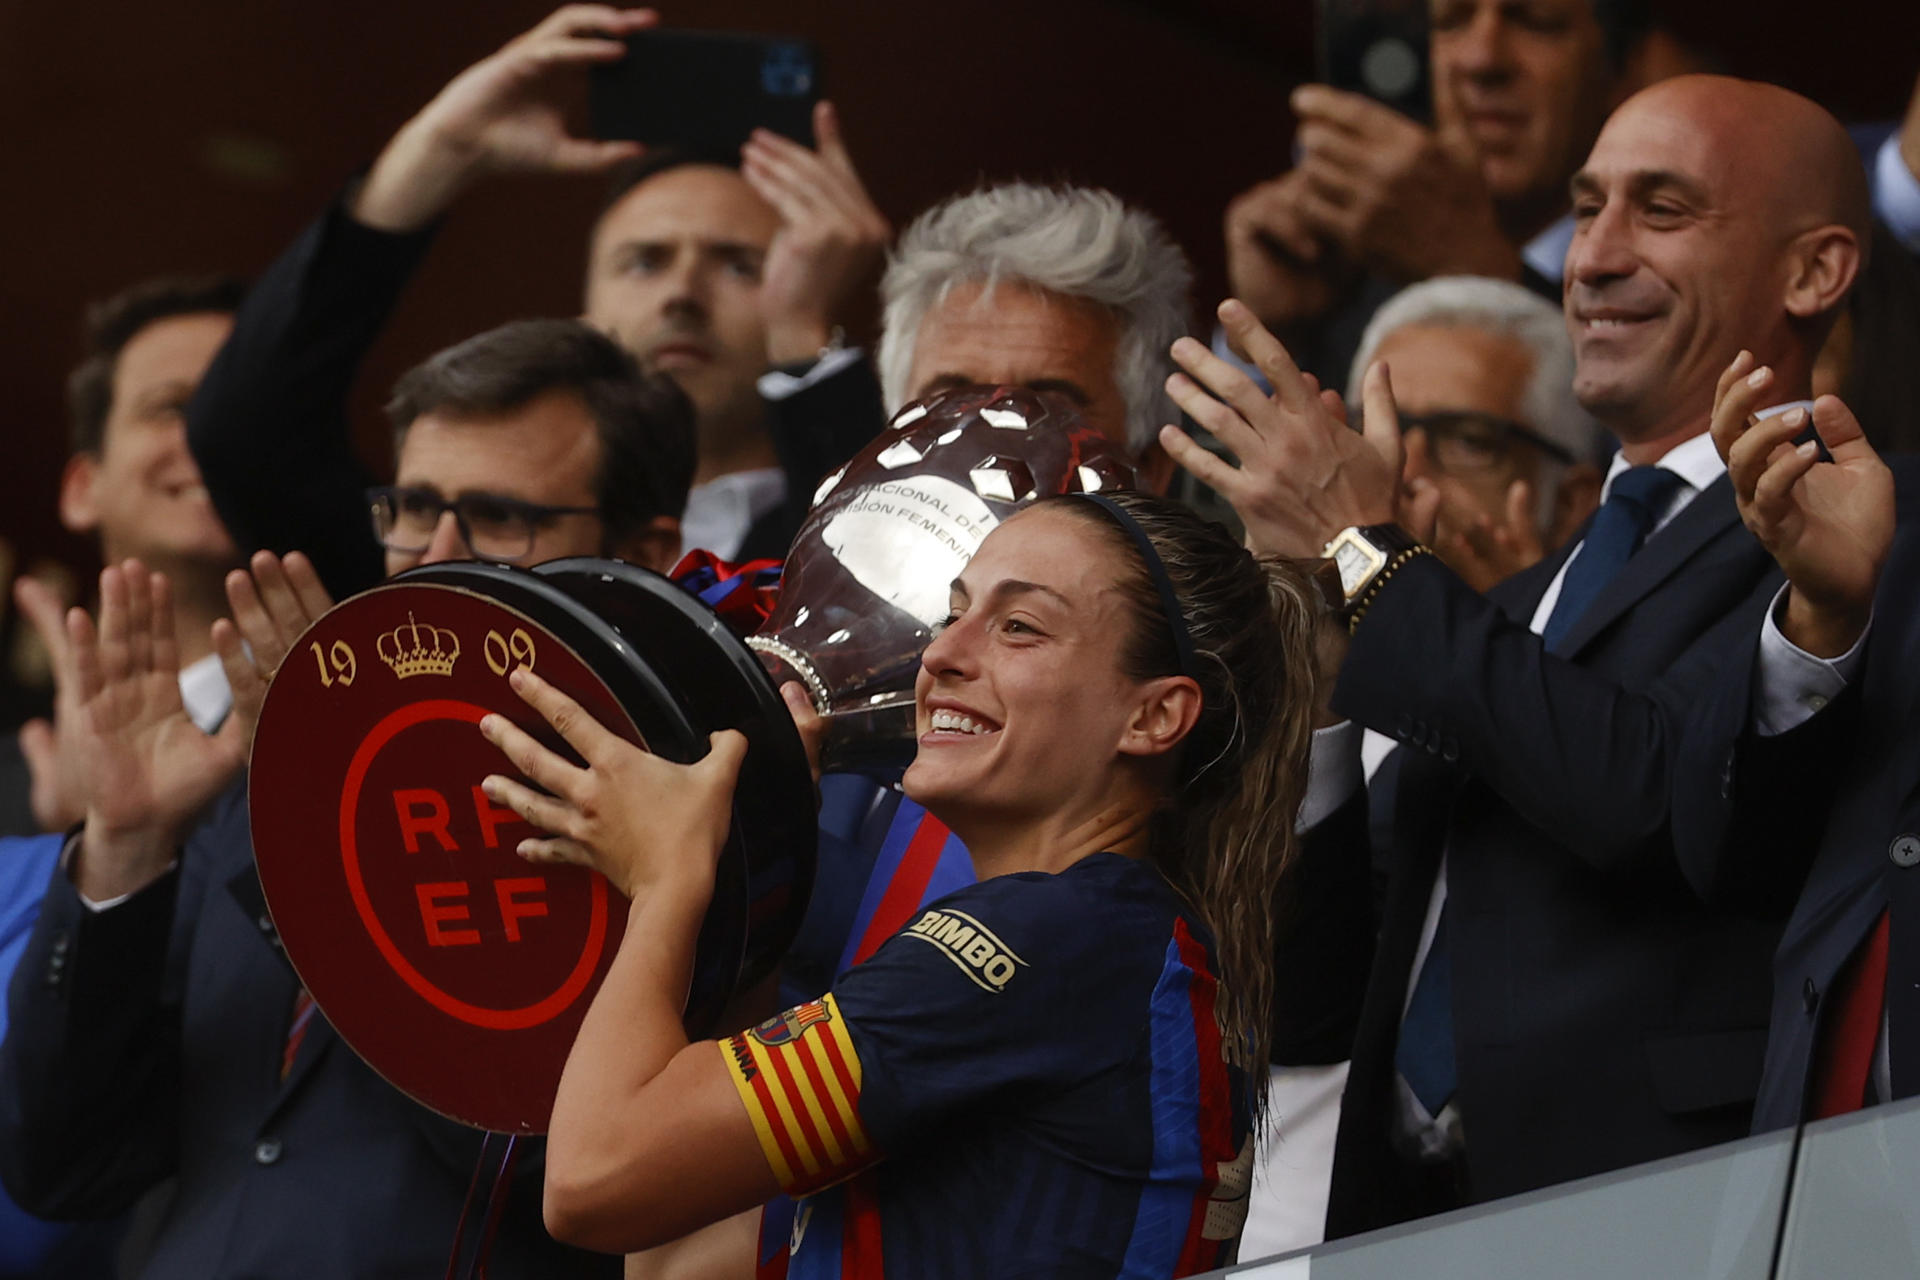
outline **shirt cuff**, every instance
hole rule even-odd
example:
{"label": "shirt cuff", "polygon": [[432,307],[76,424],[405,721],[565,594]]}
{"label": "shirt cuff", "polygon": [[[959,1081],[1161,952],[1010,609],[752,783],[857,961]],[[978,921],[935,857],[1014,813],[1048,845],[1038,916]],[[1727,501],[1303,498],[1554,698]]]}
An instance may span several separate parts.
{"label": "shirt cuff", "polygon": [[[96,901],[79,892],[76,885],[75,895],[82,906],[90,913],[101,914],[128,901],[139,893],[138,889],[102,900]],[[72,882],[71,860],[81,838],[81,832],[76,829],[66,840],[59,853],[58,864],[62,875]],[[176,859],[168,864],[156,881],[173,871],[179,864]]]}
{"label": "shirt cuff", "polygon": [[864,357],[863,349],[856,347],[848,347],[828,352],[815,361],[804,373],[796,374],[783,369],[773,369],[760,376],[756,387],[763,399],[776,401],[786,399],[832,377]]}
{"label": "shirt cuff", "polygon": [[1365,784],[1360,747],[1364,732],[1358,723],[1348,720],[1313,731],[1310,752],[1309,775],[1305,794],[1296,822],[1296,832],[1305,832],[1325,821]]}
{"label": "shirt cuff", "polygon": [[1785,637],[1777,622],[1790,588],[1784,585],[1769,608],[1761,630],[1752,712],[1753,726],[1761,736],[1776,736],[1793,730],[1808,720],[1842,692],[1858,672],[1871,623],[1847,653],[1829,660],[1805,652]]}
{"label": "shirt cuff", "polygon": [[1876,155],[1874,167],[1873,197],[1874,211],[1906,248],[1920,252],[1920,178],[1909,169],[1900,150],[1900,134],[1897,130],[1883,142]]}

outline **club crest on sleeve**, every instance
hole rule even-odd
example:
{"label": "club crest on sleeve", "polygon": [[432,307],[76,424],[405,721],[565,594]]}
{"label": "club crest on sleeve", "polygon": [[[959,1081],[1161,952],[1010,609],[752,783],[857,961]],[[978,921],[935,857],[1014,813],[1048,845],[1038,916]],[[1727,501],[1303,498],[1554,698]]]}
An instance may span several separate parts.
{"label": "club crest on sleeve", "polygon": [[978,920],[962,912],[951,910],[927,910],[902,936],[916,938],[936,947],[978,986],[993,993],[1003,992],[1018,968],[1027,964]]}
{"label": "club crest on sleeve", "polygon": [[751,1035],[762,1044],[771,1047],[788,1044],[796,1040],[811,1026],[830,1021],[833,1014],[823,1001],[813,1001],[792,1008],[752,1028]]}

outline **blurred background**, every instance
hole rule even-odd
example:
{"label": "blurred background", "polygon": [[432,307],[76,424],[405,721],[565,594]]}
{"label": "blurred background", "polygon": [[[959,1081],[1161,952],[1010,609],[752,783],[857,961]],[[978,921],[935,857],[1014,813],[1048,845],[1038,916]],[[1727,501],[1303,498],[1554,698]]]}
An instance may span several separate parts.
{"label": "blurred background", "polygon": [[[0,129],[7,166],[0,229],[6,264],[0,296],[0,402],[10,457],[0,476],[0,531],[13,571],[51,560],[82,576],[95,569],[89,545],[59,529],[54,496],[65,449],[64,375],[77,358],[85,304],[150,274],[258,270],[446,79],[545,15],[550,0],[194,0],[173,4],[49,5],[0,0]],[[897,227],[937,197],[987,178],[1028,177],[1104,185],[1161,215],[1198,263],[1203,302],[1224,290],[1220,218],[1230,196],[1285,166],[1292,128],[1285,95],[1313,72],[1313,0],[839,0],[725,0],[664,7],[665,24],[804,34],[821,46],[825,80],[870,190]],[[576,311],[586,229],[600,196],[597,181],[496,186],[459,206],[368,369],[359,394],[359,438],[370,459],[385,453],[378,403],[398,371],[438,347],[515,316]],[[1920,16],[1911,0],[1842,0],[1816,5],[1778,0],[1670,0],[1665,21],[1697,57],[1733,72],[1781,82],[1821,100],[1847,121],[1897,118],[1920,70]]]}

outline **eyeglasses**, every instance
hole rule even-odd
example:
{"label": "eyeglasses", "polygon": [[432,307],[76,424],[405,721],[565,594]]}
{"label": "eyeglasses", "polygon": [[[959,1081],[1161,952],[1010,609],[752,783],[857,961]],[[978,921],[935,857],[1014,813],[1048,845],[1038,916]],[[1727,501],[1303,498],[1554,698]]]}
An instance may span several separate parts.
{"label": "eyeglasses", "polygon": [[448,500],[429,487],[374,487],[366,491],[376,536],[386,548],[409,555],[426,551],[443,514],[451,510],[463,542],[476,559],[509,563],[519,563],[531,555],[538,531],[560,516],[600,514],[597,507],[545,505],[486,493],[466,493]]}
{"label": "eyeglasses", "polygon": [[1400,424],[1403,431],[1418,428],[1426,433],[1434,461],[1441,469],[1457,475],[1491,471],[1503,466],[1515,445],[1529,445],[1564,465],[1576,461],[1572,451],[1515,421],[1490,414],[1467,411],[1440,411],[1426,414],[1403,416]]}

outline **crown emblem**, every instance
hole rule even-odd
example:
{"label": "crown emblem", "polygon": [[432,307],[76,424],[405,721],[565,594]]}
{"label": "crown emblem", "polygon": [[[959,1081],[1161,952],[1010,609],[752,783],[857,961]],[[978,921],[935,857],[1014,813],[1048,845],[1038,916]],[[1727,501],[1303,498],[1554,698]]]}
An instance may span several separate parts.
{"label": "crown emblem", "polygon": [[418,675],[450,676],[460,653],[459,637],[450,630],[417,623],[409,611],[407,623],[379,636],[376,645],[377,654],[401,680]]}

